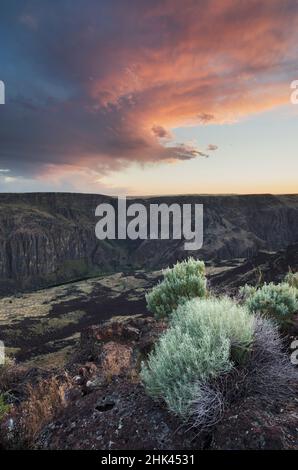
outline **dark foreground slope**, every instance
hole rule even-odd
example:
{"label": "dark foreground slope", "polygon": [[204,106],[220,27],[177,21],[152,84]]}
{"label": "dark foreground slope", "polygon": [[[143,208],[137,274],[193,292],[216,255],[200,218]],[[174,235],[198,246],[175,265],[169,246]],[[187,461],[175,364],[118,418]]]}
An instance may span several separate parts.
{"label": "dark foreground slope", "polygon": [[[92,353],[94,358],[79,369],[79,373],[76,377],[76,385],[68,395],[70,397],[68,405],[58,418],[45,427],[39,436],[36,445],[42,449],[103,449],[107,450],[156,449],[160,450],[213,449],[249,450],[298,449],[297,436],[297,401],[294,396],[286,399],[281,403],[271,400],[262,400],[258,397],[249,395],[223,410],[222,420],[202,434],[189,423],[183,423],[169,413],[163,403],[154,401],[148,396],[139,380],[139,363],[147,354],[163,330],[163,324],[151,318],[139,316],[113,320],[91,328],[82,334],[81,351],[87,353],[88,359]],[[292,385],[296,393],[298,384],[296,380]]]}
{"label": "dark foreground slope", "polygon": [[33,193],[31,194],[0,194],[0,294],[40,288],[68,281],[115,271],[143,268],[151,270],[166,266],[190,254],[206,260],[228,260],[234,258],[249,258],[255,255],[261,250],[276,251],[298,241],[298,195],[278,196],[267,195],[233,196],[180,196],[148,198],[135,200],[148,206],[149,203],[204,203],[204,243],[202,249],[193,253],[184,251],[184,242],[179,240],[161,241],[98,241],[95,236],[95,207],[102,202],[118,203],[114,198],[98,195],[59,193]]}
{"label": "dark foreground slope", "polygon": [[[160,273],[137,272],[133,275],[115,274],[39,291],[0,299],[1,334],[8,350],[13,349],[18,360],[30,360],[12,366],[10,372],[0,379],[0,388],[8,392],[9,400],[18,406],[0,422],[0,448],[83,449],[159,449],[298,449],[297,436],[298,382],[293,380],[294,396],[286,398],[280,403],[253,395],[242,397],[223,411],[222,421],[202,434],[188,424],[184,427],[160,402],[155,402],[146,394],[139,377],[140,365],[167,326],[165,322],[156,320],[147,313],[144,296],[145,291],[159,279]],[[278,282],[282,280],[290,267],[296,272],[298,268],[298,243],[274,254],[262,252],[247,261],[230,260],[226,266],[207,266],[207,279],[211,291],[233,295],[244,282],[255,284],[261,280]],[[298,339],[298,318],[283,333],[285,344],[290,357],[292,342]]]}
{"label": "dark foreground slope", "polygon": [[[10,397],[15,397],[18,407],[0,423],[0,448],[34,448],[50,450],[67,449],[135,450],[140,449],[152,450],[221,449],[245,450],[298,449],[297,434],[298,417],[297,412],[297,381],[293,375],[293,396],[285,396],[281,402],[247,392],[222,410],[223,414],[219,422],[202,433],[189,423],[184,423],[168,412],[162,402],[154,401],[147,395],[140,381],[140,365],[167,326],[162,322],[148,316],[137,315],[113,318],[100,324],[92,326],[83,331],[76,351],[67,365],[67,375],[60,370],[47,371],[36,368],[27,369],[19,366],[10,377]],[[36,393],[30,393],[29,383]],[[31,411],[35,419],[30,419]]]}

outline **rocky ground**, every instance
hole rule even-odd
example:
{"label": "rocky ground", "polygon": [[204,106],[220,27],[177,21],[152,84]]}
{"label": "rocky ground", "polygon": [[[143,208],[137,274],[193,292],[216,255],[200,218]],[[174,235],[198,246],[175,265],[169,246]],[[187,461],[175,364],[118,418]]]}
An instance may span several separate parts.
{"label": "rocky ground", "polygon": [[[74,386],[67,392],[67,406],[56,419],[45,427],[37,438],[36,447],[44,449],[176,449],[298,449],[298,398],[292,398],[282,403],[263,403],[256,397],[249,397],[245,400],[237,403],[226,411],[221,422],[209,432],[200,435],[189,425],[183,424],[167,412],[164,406],[148,397],[139,381],[138,372],[141,361],[152,347],[157,337],[166,328],[164,324],[147,317],[138,316],[117,318],[106,322],[100,326],[88,328],[82,336],[80,348],[74,362],[68,366],[73,375]],[[88,361],[78,367],[78,362]],[[294,385],[298,393],[298,383]]]}
{"label": "rocky ground", "polygon": [[[139,380],[140,363],[148,353],[166,325],[153,319],[145,309],[144,293],[160,278],[160,272],[147,273],[140,271],[129,275],[121,273],[74,283],[45,290],[1,299],[1,333],[21,363],[7,386],[12,404],[25,403],[25,410],[29,407],[45,412],[53,405],[46,399],[30,395],[30,384],[34,387],[41,381],[41,391],[55,375],[59,383],[59,394],[53,393],[53,402],[58,395],[62,402],[52,415],[41,416],[39,425],[25,421],[27,428],[34,426],[29,446],[44,449],[273,449],[298,449],[298,399],[294,397],[283,403],[262,403],[255,397],[250,397],[226,410],[222,422],[208,432],[199,434],[187,424],[183,424],[167,412],[164,406],[147,396]],[[246,282],[255,284],[261,281],[281,280],[290,267],[297,272],[298,266],[298,244],[276,253],[261,252],[255,257],[249,260],[236,259],[207,266],[209,288],[219,293],[236,294],[238,287]],[[8,447],[23,446],[15,434],[18,417],[12,417],[13,426],[4,420],[0,434],[0,446]],[[298,325],[294,324],[287,337],[287,344],[298,338]],[[297,384],[292,384],[298,391]]]}
{"label": "rocky ground", "polygon": [[[261,402],[258,397],[249,397],[226,410],[220,423],[205,433],[199,433],[187,423],[183,424],[166,410],[162,403],[154,401],[148,396],[139,380],[138,372],[141,361],[165,326],[148,317],[135,316],[118,318],[105,322],[100,326],[88,328],[82,336],[80,347],[67,368],[70,379],[64,389],[63,402],[55,414],[34,433],[34,439],[24,444],[17,432],[17,417],[13,415],[3,421],[0,427],[0,448],[31,448],[47,450],[56,449],[73,449],[134,450],[138,449],[155,450],[241,450],[298,449],[298,384],[293,384],[297,395],[280,403]],[[24,371],[22,376],[11,390],[15,400],[28,400],[28,384],[37,385],[41,379],[42,386],[50,381],[49,372],[35,368]],[[48,397],[44,403],[40,401],[25,401],[25,409],[40,414],[40,409],[50,404]],[[27,439],[32,423],[26,420],[26,414],[23,432]],[[61,377],[61,370],[54,373]]]}

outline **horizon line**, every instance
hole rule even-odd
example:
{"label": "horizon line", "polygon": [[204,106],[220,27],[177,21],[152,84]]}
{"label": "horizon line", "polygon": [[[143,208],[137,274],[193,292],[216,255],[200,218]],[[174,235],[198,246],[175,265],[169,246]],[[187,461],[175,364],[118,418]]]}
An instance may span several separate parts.
{"label": "horizon line", "polygon": [[198,196],[298,196],[298,192],[288,193],[272,193],[268,192],[262,193],[176,193],[162,194],[134,195],[126,194],[128,195],[121,194],[117,195],[117,194],[112,195],[103,193],[92,192],[66,191],[26,191],[4,192],[0,191],[0,195],[40,195],[44,194],[83,195],[89,196],[87,195],[101,196],[114,198],[121,197],[125,197],[130,199],[135,198],[143,198],[166,197],[177,197],[181,196],[185,197],[187,196],[191,197]]}

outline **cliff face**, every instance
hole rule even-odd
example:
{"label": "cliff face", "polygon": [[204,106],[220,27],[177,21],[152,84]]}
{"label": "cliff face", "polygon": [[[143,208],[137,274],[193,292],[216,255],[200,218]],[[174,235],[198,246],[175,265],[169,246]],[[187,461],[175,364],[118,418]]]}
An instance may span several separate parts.
{"label": "cliff face", "polygon": [[298,196],[273,196],[269,195],[255,196],[190,196],[137,199],[147,206],[151,203],[204,203],[204,241],[202,249],[194,252],[184,251],[184,240],[100,241],[95,238],[95,207],[103,202],[117,203],[112,198],[99,195],[52,193],[35,193],[33,194],[0,194],[0,293],[4,294],[20,290],[37,288],[109,271],[143,268],[153,269],[163,267],[189,255],[202,258],[206,260],[254,256],[260,249],[275,251],[298,241]]}

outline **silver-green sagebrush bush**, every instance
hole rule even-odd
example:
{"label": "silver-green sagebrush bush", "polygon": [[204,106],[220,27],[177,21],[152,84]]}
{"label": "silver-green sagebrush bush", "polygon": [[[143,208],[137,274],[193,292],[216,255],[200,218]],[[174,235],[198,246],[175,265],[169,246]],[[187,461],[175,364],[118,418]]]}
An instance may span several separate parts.
{"label": "silver-green sagebrush bush", "polygon": [[205,429],[219,422],[225,409],[237,400],[250,396],[256,396],[260,399],[270,401],[282,400],[293,393],[292,386],[293,381],[297,381],[297,372],[291,364],[288,356],[283,350],[283,346],[277,326],[268,319],[251,313],[246,307],[235,303],[230,298],[192,299],[179,306],[171,316],[169,329],[162,335],[148,358],[147,362],[142,364],[141,377],[148,394],[154,398],[165,402],[169,410],[185,421],[190,421],[200,430]]}
{"label": "silver-green sagebrush bush", "polygon": [[181,304],[195,297],[205,297],[207,294],[205,271],[205,267],[204,262],[189,258],[190,259],[177,263],[172,269],[168,269],[163,272],[164,280],[153,288],[146,296],[148,310],[155,314],[156,318],[163,318],[168,316]]}
{"label": "silver-green sagebrush bush", "polygon": [[147,364],[143,364],[141,375],[142,379],[149,394],[154,397],[163,399],[171,411],[186,420],[192,413],[192,404],[202,392],[207,382],[213,380],[222,374],[229,373],[236,363],[244,362],[253,340],[253,317],[245,307],[238,306],[227,298],[219,299],[193,299],[179,306],[172,316],[170,327],[160,339],[154,350],[149,356]]}
{"label": "silver-green sagebrush bush", "polygon": [[273,318],[279,322],[282,323],[290,321],[298,311],[298,289],[286,282],[278,284],[272,284],[274,283],[265,284],[259,288],[252,287],[247,285],[241,288],[239,292],[250,312],[254,312]]}
{"label": "silver-green sagebrush bush", "polygon": [[192,422],[199,429],[205,429],[219,422],[223,417],[224,411],[235,402],[239,402],[248,397],[255,397],[261,406],[271,405],[278,402],[281,407],[284,400],[295,396],[298,377],[297,371],[290,361],[288,355],[284,350],[283,342],[280,336],[278,326],[266,318],[254,315],[254,332],[252,345],[246,356],[245,361],[234,367],[226,374],[222,374],[213,380],[206,382],[200,386],[198,394],[191,406]]}

